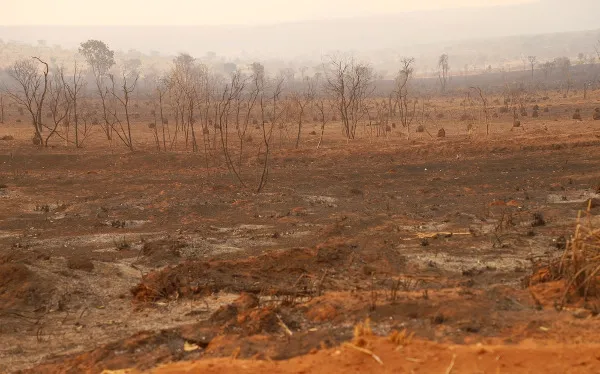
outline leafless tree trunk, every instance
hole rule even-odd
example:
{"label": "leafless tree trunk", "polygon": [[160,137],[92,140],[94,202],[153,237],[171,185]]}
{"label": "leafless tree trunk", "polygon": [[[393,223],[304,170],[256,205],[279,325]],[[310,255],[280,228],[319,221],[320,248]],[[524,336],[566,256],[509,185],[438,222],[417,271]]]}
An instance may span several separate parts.
{"label": "leafless tree trunk", "polygon": [[[162,139],[163,151],[166,152],[167,150],[167,137],[170,142],[170,131],[168,127],[168,122],[164,115],[164,99],[168,88],[164,79],[160,79],[156,86],[156,93],[158,97],[158,104],[160,119],[160,124],[162,131]],[[155,119],[155,125],[158,130],[159,123],[156,122],[156,116]],[[159,146],[160,149],[160,143]]]}
{"label": "leafless tree trunk", "polygon": [[[264,87],[261,91],[260,101],[260,105],[262,138],[265,148],[262,173],[257,188],[257,192],[261,192],[267,184],[268,180],[270,149],[270,145],[274,126],[283,111],[279,107],[279,99],[283,89],[284,77],[279,77],[274,83],[269,98],[266,97]],[[269,124],[267,124],[266,117],[266,107],[269,103],[271,101],[272,109],[271,107],[272,116]]]}
{"label": "leafless tree trunk", "polygon": [[438,66],[439,70],[438,75],[440,81],[442,94],[443,93],[445,93],[447,89],[448,78],[449,70],[449,58],[448,54],[443,54],[439,57],[438,62]]}
{"label": "leafless tree trunk", "polygon": [[217,123],[220,135],[222,149],[225,157],[226,164],[229,170],[243,187],[247,187],[242,179],[234,163],[229,150],[229,122],[233,104],[240,98],[245,86],[245,82],[240,72],[235,72],[231,77],[230,83],[225,84],[220,100],[216,105],[216,109],[218,116],[218,121]]}
{"label": "leafless tree trunk", "polygon": [[324,68],[326,72],[326,89],[333,96],[339,113],[341,117],[343,133],[349,139],[355,139],[357,125],[365,113],[364,102],[366,98],[374,89],[372,86],[373,80],[373,72],[371,67],[365,64],[355,62],[353,58],[346,58],[339,56],[330,56],[327,64]]}
{"label": "leafless tree trunk", "polygon": [[476,90],[478,93],[482,101],[482,105],[484,113],[485,118],[486,130],[486,135],[489,135],[489,116],[487,104],[487,100],[484,96],[482,91],[480,87],[469,87],[472,89]]}
{"label": "leafless tree trunk", "polygon": [[109,113],[107,109],[107,97],[109,93],[105,83],[103,75],[98,75],[95,79],[96,86],[99,98],[101,102],[102,108],[103,120],[104,124],[102,127],[108,140],[112,140],[112,125],[111,127],[112,122],[109,118]]}
{"label": "leafless tree trunk", "polygon": [[531,67],[531,79],[533,83],[534,77],[534,68],[537,63],[537,57],[535,56],[528,56],[528,60]]}
{"label": "leafless tree trunk", "polygon": [[297,121],[298,129],[296,141],[295,148],[299,148],[300,141],[304,115],[306,107],[314,100],[315,93],[315,89],[314,84],[308,77],[303,80],[303,86],[302,93],[294,92],[292,95],[292,99],[295,104],[297,108]]}
{"label": "leafless tree trunk", "polygon": [[400,119],[402,126],[407,129],[407,138],[410,138],[410,126],[414,119],[416,110],[416,101],[413,101],[413,105],[412,108],[410,107],[409,92],[410,83],[414,69],[413,66],[414,58],[404,58],[401,62],[402,66],[396,78],[396,87],[394,93],[396,97],[396,102],[398,106]]}
{"label": "leafless tree trunk", "polygon": [[[248,94],[246,100],[244,101],[240,99],[237,104],[237,109],[236,120],[237,118],[236,128],[239,140],[239,145],[238,170],[241,170],[244,151],[244,146],[252,117],[252,113],[253,111],[262,88],[257,79],[253,75],[252,82],[252,88]],[[239,123],[239,118],[242,108],[242,104],[244,105],[243,109],[244,109],[242,121],[243,122]]]}
{"label": "leafless tree trunk", "polygon": [[33,60],[20,60],[14,63],[8,72],[11,77],[15,81],[18,88],[15,90],[9,90],[6,94],[20,106],[26,109],[29,113],[31,117],[34,130],[33,144],[42,145],[42,133],[43,129],[42,122],[42,111],[48,87],[48,64],[36,56],[31,58],[41,63],[44,67],[41,73]]}
{"label": "leafless tree trunk", "polygon": [[74,127],[75,131],[75,144],[76,148],[82,147],[79,136],[79,122],[78,101],[80,94],[80,92],[84,85],[82,71],[78,69],[77,61],[76,63],[75,61],[74,66],[73,74],[69,82],[65,81],[64,71],[62,68],[60,71],[61,79],[64,86],[66,90],[66,94],[69,100],[72,110]]}
{"label": "leafless tree trunk", "polygon": [[65,123],[65,119],[69,116],[71,102],[69,99],[63,80],[64,73],[63,73],[62,68],[55,73],[53,78],[49,83],[48,89],[49,99],[49,107],[53,122],[53,126],[44,126],[51,131],[46,138],[44,143],[47,148],[49,139],[55,134],[64,140],[68,142],[67,138],[60,135],[57,130],[60,125]]}
{"label": "leafless tree trunk", "polygon": [[318,117],[320,121],[321,125],[321,131],[318,144],[316,145],[318,150],[322,144],[324,133],[325,127],[328,122],[330,117],[327,114],[326,103],[328,99],[321,97],[315,101],[315,107],[318,113]]}
{"label": "leafless tree trunk", "polygon": [[592,86],[593,82],[594,81],[586,81],[583,83],[584,99],[585,101],[588,97],[588,91],[591,86]]}
{"label": "leafless tree trunk", "polygon": [[[115,107],[112,114],[116,123],[110,125],[118,136],[124,144],[124,145],[128,147],[130,151],[134,150],[131,128],[130,113],[130,98],[136,87],[139,77],[139,73],[135,72],[126,73],[124,70],[122,76],[122,85],[117,89],[114,76],[110,75],[110,79],[112,84],[111,94],[120,104],[123,107],[125,119],[125,126],[118,113]],[[114,126],[118,124],[118,129]]]}

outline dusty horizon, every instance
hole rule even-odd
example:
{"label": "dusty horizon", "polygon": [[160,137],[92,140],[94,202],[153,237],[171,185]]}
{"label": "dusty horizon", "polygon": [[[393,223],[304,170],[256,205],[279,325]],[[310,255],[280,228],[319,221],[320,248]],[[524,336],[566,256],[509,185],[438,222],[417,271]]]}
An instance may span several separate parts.
{"label": "dusty horizon", "polygon": [[375,16],[424,11],[451,9],[470,9],[531,3],[537,3],[543,0],[489,0],[483,4],[478,0],[430,0],[426,1],[406,0],[401,2],[390,0],[375,0],[366,3],[358,0],[333,0],[324,4],[318,0],[305,0],[302,7],[291,1],[259,0],[251,3],[240,0],[235,0],[225,3],[215,2],[210,4],[185,0],[177,0],[161,3],[155,1],[149,6],[148,2],[137,0],[122,2],[115,0],[104,1],[102,7],[90,12],[90,6],[75,0],[62,0],[54,2],[50,8],[41,0],[28,0],[5,4],[3,11],[0,15],[0,25],[9,26],[31,26],[35,25],[54,26],[240,26],[268,25],[367,16]]}

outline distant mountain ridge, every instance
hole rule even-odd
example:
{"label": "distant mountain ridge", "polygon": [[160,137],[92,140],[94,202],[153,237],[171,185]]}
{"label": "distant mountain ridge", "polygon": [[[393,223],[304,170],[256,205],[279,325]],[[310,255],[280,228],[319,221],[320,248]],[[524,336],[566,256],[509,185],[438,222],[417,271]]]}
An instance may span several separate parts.
{"label": "distant mountain ridge", "polygon": [[66,47],[76,47],[81,41],[91,38],[104,40],[113,48],[123,50],[135,49],[146,53],[154,50],[166,54],[185,52],[198,56],[210,51],[227,56],[266,56],[280,58],[292,58],[300,56],[315,56],[335,50],[351,50],[364,51],[479,38],[494,38],[513,35],[552,33],[593,29],[600,27],[600,1],[592,0],[543,0],[532,3],[493,7],[410,12],[380,16],[368,16],[356,18],[309,21],[258,26],[37,26],[0,26],[0,39],[30,42],[45,39],[50,44],[60,44]]}

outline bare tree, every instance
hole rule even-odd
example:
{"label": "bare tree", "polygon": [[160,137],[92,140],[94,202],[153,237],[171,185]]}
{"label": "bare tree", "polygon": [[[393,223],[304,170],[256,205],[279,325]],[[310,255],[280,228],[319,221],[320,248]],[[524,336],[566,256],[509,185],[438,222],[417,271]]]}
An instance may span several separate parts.
{"label": "bare tree", "polygon": [[107,106],[109,92],[105,81],[108,76],[109,70],[115,65],[114,56],[114,51],[110,50],[106,44],[99,40],[89,40],[80,44],[79,52],[86,60],[92,70],[94,77],[96,87],[102,106],[104,123],[103,128],[108,140],[112,140],[112,123]]}
{"label": "bare tree", "polygon": [[301,133],[305,111],[306,109],[314,99],[315,95],[315,86],[313,81],[309,78],[305,77],[302,82],[302,92],[292,92],[291,98],[295,105],[297,109],[297,119],[298,131],[296,141],[295,148],[298,148],[300,143]]}
{"label": "bare tree", "polygon": [[[171,138],[170,130],[168,126],[168,121],[165,116],[164,111],[164,103],[168,89],[168,78],[164,77],[159,77],[155,82],[155,99],[154,120],[155,132],[157,137],[157,141],[159,150],[160,150],[160,139],[158,139],[158,129],[160,124],[162,139],[162,143],[163,151],[167,152],[167,139],[170,144]],[[159,118],[157,120],[157,114]],[[158,112],[157,109],[157,105],[158,107]]]}
{"label": "bare tree", "polygon": [[[52,127],[48,126],[44,126],[51,131],[46,138],[44,143],[47,148],[49,139],[55,134],[60,137],[68,143],[68,138],[60,135],[57,130],[61,124],[69,123],[68,118],[70,110],[70,102],[63,80],[64,74],[61,68],[54,72],[48,86],[49,101],[48,103],[53,123]],[[68,127],[66,130],[68,136]]]}
{"label": "bare tree", "polygon": [[332,95],[338,111],[341,117],[343,133],[349,139],[354,139],[356,135],[357,124],[362,118],[365,112],[365,100],[369,94],[373,93],[374,88],[373,84],[374,76],[372,68],[368,64],[356,62],[353,57],[345,57],[339,56],[329,56],[329,61],[324,66],[326,81],[326,90]]}
{"label": "bare tree", "polygon": [[572,86],[571,71],[571,60],[567,57],[560,57],[555,59],[555,65],[559,70],[563,78],[563,83],[566,87],[566,90],[563,96],[567,97]]}
{"label": "bare tree", "polygon": [[80,97],[81,91],[85,84],[82,72],[78,67],[77,63],[75,60],[72,76],[69,77],[68,82],[65,78],[64,69],[60,70],[62,82],[66,90],[65,94],[66,94],[70,103],[75,133],[75,145],[77,148],[81,147],[79,127],[80,119],[78,108],[78,102]]}
{"label": "bare tree", "polygon": [[544,75],[545,80],[547,81],[551,76],[554,69],[556,65],[554,61],[548,61],[542,64],[542,68]]}
{"label": "bare tree", "polygon": [[196,63],[195,59],[189,55],[181,53],[174,60],[174,66],[171,72],[170,80],[174,101],[176,132],[178,128],[184,133],[186,149],[191,142],[193,152],[199,151],[196,137],[195,124],[198,107],[202,101],[200,94],[204,86],[207,86],[208,72],[206,66]]}
{"label": "bare tree", "polygon": [[[13,99],[17,104],[28,111],[31,117],[34,130],[34,135],[33,142],[37,145],[42,145],[42,133],[43,129],[42,120],[42,111],[48,87],[48,64],[37,57],[32,57],[32,60],[21,60],[17,61],[9,68],[8,73],[12,79],[16,82],[16,89],[7,90],[7,95]],[[37,61],[43,65],[41,72],[39,67],[33,60]]]}
{"label": "bare tree", "polygon": [[110,91],[112,95],[123,108],[124,120],[116,107],[113,109],[111,114],[114,119],[114,123],[111,123],[111,126],[125,146],[129,148],[130,152],[134,150],[133,140],[131,131],[130,104],[131,95],[135,90],[139,77],[139,73],[136,71],[127,72],[124,68],[121,74],[121,81],[118,86],[113,75],[109,75],[112,85]]}
{"label": "bare tree", "polygon": [[555,68],[555,61],[547,61],[540,65],[544,75],[544,85],[546,93],[547,96],[547,94],[549,83],[549,79],[550,79]]}
{"label": "bare tree", "polygon": [[[260,92],[259,105],[261,120],[262,139],[265,149],[263,158],[261,161],[263,166],[262,171],[257,188],[257,192],[262,192],[268,181],[269,168],[270,146],[274,127],[283,113],[280,103],[280,97],[282,93],[285,77],[281,76],[272,80],[266,81],[263,69],[262,76],[258,84],[262,85]],[[270,111],[269,119],[266,119]]]}
{"label": "bare tree", "polygon": [[241,97],[237,98],[235,119],[236,123],[236,130],[239,141],[238,158],[238,170],[241,170],[242,166],[242,161],[244,153],[244,145],[247,140],[247,135],[250,124],[252,120],[252,115],[263,86],[261,82],[264,77],[264,69],[261,75],[257,75],[255,70],[250,78],[251,83],[247,85],[247,89],[244,95],[246,97]]}
{"label": "bare tree", "polygon": [[329,99],[323,95],[320,95],[314,102],[315,109],[317,113],[317,118],[319,119],[321,126],[321,131],[317,147],[318,150],[322,144],[326,124],[329,122],[330,116],[328,116],[328,109],[330,103],[331,103]]}
{"label": "bare tree", "polygon": [[221,144],[227,167],[232,175],[236,178],[243,187],[247,187],[242,179],[238,170],[237,169],[229,150],[229,122],[234,109],[234,105],[239,99],[242,94],[246,83],[239,71],[238,71],[232,74],[230,82],[226,83],[223,88],[220,100],[216,103],[217,125],[220,134]]}
{"label": "bare tree", "polygon": [[523,71],[526,71],[527,69],[527,63],[528,59],[523,53],[522,55],[521,53],[520,58],[523,64]]}
{"label": "bare tree", "polygon": [[482,108],[484,112],[484,117],[486,128],[486,135],[489,135],[489,115],[487,103],[488,103],[486,98],[484,96],[482,91],[480,87],[469,87],[472,89],[477,91],[482,102]]}
{"label": "bare tree", "polygon": [[401,68],[396,77],[395,82],[396,86],[394,92],[396,103],[399,109],[400,120],[403,127],[407,129],[407,137],[410,138],[410,126],[415,116],[416,100],[412,102],[414,107],[410,108],[409,90],[410,84],[414,70],[413,63],[414,65],[414,58],[404,58],[401,62]]}
{"label": "bare tree", "polygon": [[584,99],[587,99],[588,97],[588,92],[589,88],[593,85],[593,81],[591,80],[586,80],[585,82],[584,80],[583,87],[584,95]]}
{"label": "bare tree", "polygon": [[528,60],[531,68],[531,76],[532,82],[534,79],[534,68],[537,63],[537,57],[535,56],[528,56]]}
{"label": "bare tree", "polygon": [[445,93],[447,88],[449,69],[449,58],[448,54],[443,54],[439,57],[438,62],[438,75],[441,86],[441,89],[442,93]]}

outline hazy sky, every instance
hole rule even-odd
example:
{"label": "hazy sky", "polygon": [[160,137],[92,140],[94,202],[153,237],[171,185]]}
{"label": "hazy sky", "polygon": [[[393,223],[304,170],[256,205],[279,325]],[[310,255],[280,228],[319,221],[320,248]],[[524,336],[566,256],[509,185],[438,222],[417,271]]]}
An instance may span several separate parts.
{"label": "hazy sky", "polygon": [[537,0],[207,0],[84,0],[0,0],[0,25],[182,25],[261,24],[331,18],[381,14],[420,10],[518,4]]}

